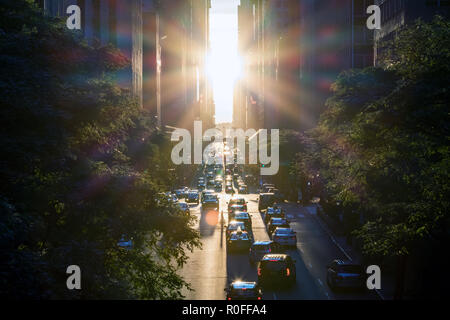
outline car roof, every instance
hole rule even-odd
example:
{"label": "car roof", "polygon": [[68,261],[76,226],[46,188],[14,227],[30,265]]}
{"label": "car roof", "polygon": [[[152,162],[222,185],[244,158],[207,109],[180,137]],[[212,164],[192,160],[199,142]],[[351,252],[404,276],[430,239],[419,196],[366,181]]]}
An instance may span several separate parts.
{"label": "car roof", "polygon": [[244,216],[248,217],[249,216],[248,212],[240,211],[238,211],[234,213],[234,215],[235,217]]}
{"label": "car roof", "polygon": [[229,222],[229,225],[234,224],[244,224],[244,222],[235,220],[233,220]]}
{"label": "car roof", "polygon": [[284,254],[265,254],[263,258],[262,257],[262,261],[285,261],[289,256],[290,255]]}
{"label": "car roof", "polygon": [[286,219],[278,217],[273,217],[272,216],[271,221],[274,222],[286,221]]}
{"label": "car roof", "polygon": [[286,230],[293,231],[292,228],[278,227],[274,230],[277,231]]}
{"label": "car roof", "polygon": [[256,282],[246,282],[236,281],[231,284],[231,286],[235,289],[252,289],[256,287],[257,286]]}

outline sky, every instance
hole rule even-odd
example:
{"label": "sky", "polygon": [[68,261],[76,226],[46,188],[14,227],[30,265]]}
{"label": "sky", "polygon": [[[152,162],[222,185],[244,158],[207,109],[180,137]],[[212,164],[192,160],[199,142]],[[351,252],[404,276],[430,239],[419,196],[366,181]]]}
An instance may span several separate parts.
{"label": "sky", "polygon": [[213,91],[216,108],[216,123],[231,122],[233,109],[233,93],[234,83],[239,75],[241,64],[238,56],[237,41],[237,7],[241,1],[238,0],[212,0],[210,14],[210,36],[211,50],[208,63],[208,74],[213,86]]}

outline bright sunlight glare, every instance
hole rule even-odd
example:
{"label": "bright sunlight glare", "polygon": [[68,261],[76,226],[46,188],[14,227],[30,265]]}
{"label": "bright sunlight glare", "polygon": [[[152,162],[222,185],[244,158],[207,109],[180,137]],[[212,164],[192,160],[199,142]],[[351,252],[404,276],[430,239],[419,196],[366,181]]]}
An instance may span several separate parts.
{"label": "bright sunlight glare", "polygon": [[213,93],[216,111],[216,123],[232,122],[233,108],[233,97],[235,82],[241,75],[242,63],[238,53],[237,22],[237,4],[232,1],[227,1],[229,6],[226,13],[220,10],[220,7],[215,7],[216,0],[212,2],[210,26],[210,36],[211,50],[208,57],[207,68],[208,75],[213,87]]}

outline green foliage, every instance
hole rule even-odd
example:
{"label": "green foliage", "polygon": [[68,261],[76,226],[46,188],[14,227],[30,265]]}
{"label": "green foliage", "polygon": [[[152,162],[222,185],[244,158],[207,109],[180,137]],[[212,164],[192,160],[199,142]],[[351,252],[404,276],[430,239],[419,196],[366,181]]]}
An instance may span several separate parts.
{"label": "green foliage", "polygon": [[[130,63],[115,47],[89,47],[77,33],[69,32],[59,20],[45,16],[29,0],[2,1],[0,8],[0,88],[2,96],[0,112],[0,146],[2,150],[0,201],[0,255],[2,263],[0,280],[1,294],[10,298],[53,299],[125,299],[129,298],[152,299],[176,299],[181,297],[181,289],[188,285],[175,271],[187,261],[186,251],[200,245],[198,232],[191,228],[195,218],[162,201],[157,201],[157,193],[168,188],[167,175],[170,164],[170,143],[168,138],[154,128],[150,115],[140,109],[129,91],[116,86],[110,79],[114,71],[127,67]],[[82,272],[82,290],[69,291],[66,287],[66,267],[72,264],[80,265]],[[133,239],[133,248],[129,250],[122,249],[116,244],[123,235]]]}
{"label": "green foliage", "polygon": [[325,192],[332,202],[342,201],[345,210],[351,215],[363,213],[367,222],[355,232],[363,241],[363,249],[368,255],[385,256],[409,255],[418,242],[423,244],[430,240],[448,243],[449,213],[449,105],[450,74],[448,68],[449,55],[450,23],[442,18],[438,17],[428,24],[420,21],[399,31],[393,41],[382,45],[384,52],[381,67],[347,71],[341,74],[332,87],[334,95],[327,102],[327,109],[322,116],[318,127],[310,133],[314,146],[307,155],[299,155],[296,172],[302,177],[317,169],[325,182]]}

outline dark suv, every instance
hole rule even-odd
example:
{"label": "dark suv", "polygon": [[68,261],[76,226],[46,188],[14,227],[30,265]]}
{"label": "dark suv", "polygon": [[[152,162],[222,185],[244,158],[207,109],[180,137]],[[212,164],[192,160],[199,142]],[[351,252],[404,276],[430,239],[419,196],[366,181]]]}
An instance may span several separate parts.
{"label": "dark suv", "polygon": [[264,216],[264,221],[266,224],[269,223],[270,219],[273,218],[286,218],[284,210],[280,207],[268,207]]}
{"label": "dark suv", "polygon": [[263,286],[280,285],[294,285],[296,281],[296,270],[295,261],[287,254],[266,254],[258,264],[258,283]]}
{"label": "dark suv", "polygon": [[253,264],[259,262],[264,256],[264,255],[272,253],[281,253],[281,249],[282,250],[280,245],[272,241],[256,241],[258,242],[254,242],[250,248],[249,253],[249,260],[251,264]]}
{"label": "dark suv", "polygon": [[275,195],[272,193],[261,193],[259,197],[258,204],[258,210],[260,211],[264,210],[268,207],[273,205],[275,201]]}
{"label": "dark suv", "polygon": [[225,288],[226,296],[227,300],[262,300],[262,293],[261,289],[256,282],[246,282],[236,281],[230,284],[229,288]]}
{"label": "dark suv", "polygon": [[276,228],[290,228],[289,224],[287,220],[282,218],[271,218],[269,223],[267,226],[267,230],[270,238],[272,235]]}
{"label": "dark suv", "polygon": [[350,261],[345,261],[337,259],[327,266],[327,283],[332,290],[339,288],[346,288],[363,289],[365,284],[365,274],[362,266],[354,263]]}

